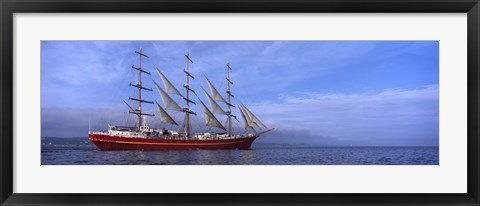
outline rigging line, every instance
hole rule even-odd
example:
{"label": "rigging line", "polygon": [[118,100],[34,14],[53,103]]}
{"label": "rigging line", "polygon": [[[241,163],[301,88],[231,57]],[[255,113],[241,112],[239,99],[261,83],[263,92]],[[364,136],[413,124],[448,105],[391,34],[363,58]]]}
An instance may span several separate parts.
{"label": "rigging line", "polygon": [[166,130],[177,131],[179,130],[175,129],[176,125],[169,124],[163,123],[161,125],[163,130],[164,127]]}
{"label": "rigging line", "polygon": [[154,92],[149,92],[148,95],[149,98],[150,96],[150,100],[153,100],[151,101],[156,100],[152,93]]}
{"label": "rigging line", "polygon": [[[149,56],[151,57],[149,61],[152,61],[152,63],[154,59],[158,60],[163,63],[165,63],[172,66],[173,67],[180,68],[184,66],[185,65],[175,64],[171,63],[174,62],[178,62],[176,61],[169,61],[169,59],[164,57],[161,55],[155,55],[157,54],[155,51],[154,53]],[[183,59],[183,56],[182,57]]]}
{"label": "rigging line", "polygon": [[247,129],[242,128],[242,126],[237,122],[234,123],[235,125],[234,129],[235,128],[239,128],[240,130],[238,131],[242,131],[242,134],[244,134],[249,131],[245,130]]}
{"label": "rigging line", "polygon": [[130,125],[129,124],[129,114],[127,112],[123,112],[123,118],[124,116],[123,120],[123,124],[126,126]]}
{"label": "rigging line", "polygon": [[126,112],[123,112],[123,115],[122,122],[126,123],[125,122],[127,121]]}
{"label": "rigging line", "polygon": [[210,133],[215,133],[213,132],[212,131],[213,127],[209,126],[211,127],[207,127],[207,132]]}
{"label": "rigging line", "polygon": [[[209,66],[209,68],[213,68],[213,69],[217,68],[221,68],[218,66],[222,64],[216,64],[208,62],[200,58],[197,60],[196,61],[196,62],[200,62],[205,64]],[[220,69],[219,70],[220,72]]]}
{"label": "rigging line", "polygon": [[[114,91],[116,91],[113,96],[112,94],[111,97],[110,95],[111,100],[117,99],[118,95],[119,97],[121,93],[124,93],[124,89],[129,87],[123,86],[119,88],[122,88]],[[126,79],[131,77],[132,75],[131,71],[127,70],[126,69],[127,73],[126,71],[127,74],[125,75],[121,75],[123,76],[121,80],[121,82],[126,82]]]}
{"label": "rigging line", "polygon": [[196,124],[197,128],[207,127],[204,125],[204,123],[203,119],[202,119],[198,117],[196,119],[195,117],[194,123]]}
{"label": "rigging line", "polygon": [[198,128],[202,127],[200,126],[199,125],[198,118],[196,116],[192,116],[194,117],[191,117],[190,121],[190,125],[192,129],[192,131],[198,130]]}

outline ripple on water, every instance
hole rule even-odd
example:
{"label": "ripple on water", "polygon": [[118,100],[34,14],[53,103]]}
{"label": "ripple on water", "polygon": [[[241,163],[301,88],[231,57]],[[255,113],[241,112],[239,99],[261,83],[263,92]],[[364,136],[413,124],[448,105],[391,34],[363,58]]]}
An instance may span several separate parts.
{"label": "ripple on water", "polygon": [[106,165],[183,165],[229,165],[234,164],[243,165],[438,165],[438,147],[392,147],[388,148],[376,147],[361,147],[357,148],[353,147],[324,148],[320,147],[284,148],[253,148],[250,150],[176,150],[154,151],[100,151],[90,148],[85,148],[79,149],[67,147],[60,148],[42,148],[41,154],[42,160],[42,165],[56,165],[60,164],[64,165],[83,164]]}

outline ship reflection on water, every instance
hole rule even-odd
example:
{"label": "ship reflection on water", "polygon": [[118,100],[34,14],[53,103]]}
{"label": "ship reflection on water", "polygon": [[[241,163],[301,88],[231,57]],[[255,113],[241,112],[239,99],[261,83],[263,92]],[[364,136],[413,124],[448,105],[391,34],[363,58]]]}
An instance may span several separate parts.
{"label": "ship reflection on water", "polygon": [[249,165],[256,164],[256,160],[261,159],[256,151],[251,149],[249,150],[199,150],[195,149],[191,150],[170,150],[148,151],[100,151],[93,147],[64,146],[60,147],[52,146],[42,146],[42,165],[126,165],[233,165]]}

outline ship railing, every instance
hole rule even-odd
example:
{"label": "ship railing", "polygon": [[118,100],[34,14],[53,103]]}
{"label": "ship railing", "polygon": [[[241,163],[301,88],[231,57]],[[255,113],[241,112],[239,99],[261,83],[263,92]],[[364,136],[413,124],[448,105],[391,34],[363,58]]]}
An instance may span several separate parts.
{"label": "ship railing", "polygon": [[90,131],[89,134],[108,134],[108,132],[94,131]]}

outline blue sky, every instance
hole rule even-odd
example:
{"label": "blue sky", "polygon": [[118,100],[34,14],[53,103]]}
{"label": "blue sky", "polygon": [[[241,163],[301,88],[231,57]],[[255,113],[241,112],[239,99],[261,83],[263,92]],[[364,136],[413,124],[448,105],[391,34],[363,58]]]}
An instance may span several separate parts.
{"label": "blue sky", "polygon": [[[108,124],[122,124],[133,123],[134,119],[125,112],[129,111],[122,101],[135,96],[135,90],[127,85],[136,80],[136,72],[130,66],[138,66],[138,56],[133,52],[141,48],[150,57],[142,62],[144,69],[152,72],[151,76],[144,75],[144,85],[153,89],[152,79],[160,83],[160,78],[153,72],[156,65],[179,90],[183,92],[185,59],[183,55],[188,51],[194,62],[190,68],[195,78],[191,84],[205,103],[208,103],[199,86],[207,87],[203,74],[207,75],[220,92],[226,91],[225,65],[228,61],[233,69],[231,78],[234,82],[232,90],[235,96],[234,103],[242,102],[266,124],[277,129],[257,141],[268,143],[297,143],[329,145],[386,146],[438,146],[438,113],[439,41],[41,41],[41,84],[42,136],[86,136],[89,119],[94,130],[105,130]],[[155,90],[144,94],[144,98],[162,102]],[[151,126],[163,127],[154,117],[148,120]],[[181,121],[182,114],[171,112],[174,119]],[[202,109],[193,107],[199,118],[203,117]],[[154,106],[145,106],[147,111],[156,112]],[[199,119],[196,124],[201,125],[203,120]]]}

